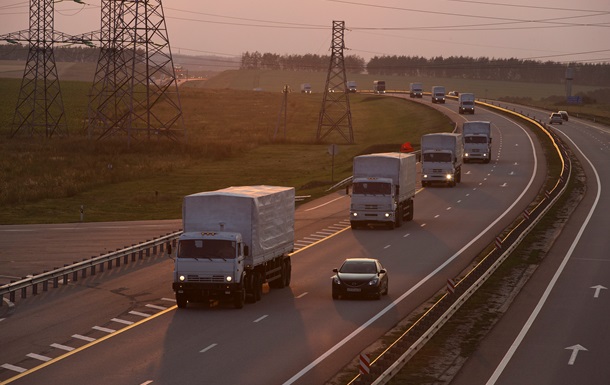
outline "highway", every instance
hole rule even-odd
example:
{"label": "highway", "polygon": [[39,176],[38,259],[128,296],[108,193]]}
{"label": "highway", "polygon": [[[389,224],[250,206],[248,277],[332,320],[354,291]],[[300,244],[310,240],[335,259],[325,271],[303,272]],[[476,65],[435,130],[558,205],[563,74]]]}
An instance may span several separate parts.
{"label": "highway", "polygon": [[[10,310],[0,309],[0,340],[4,348],[0,352],[0,382],[20,384],[60,383],[112,384],[321,384],[338,372],[364,349],[444,287],[446,280],[455,277],[469,265],[473,257],[528,206],[542,185],[546,172],[544,158],[531,135],[521,126],[490,111],[479,109],[472,119],[493,121],[494,127],[494,156],[489,164],[464,164],[462,182],[456,188],[427,188],[417,192],[414,221],[394,230],[376,229],[353,231],[347,226],[349,199],[342,191],[300,206],[296,214],[296,243],[299,248],[292,257],[293,273],[290,288],[267,291],[260,302],[235,311],[231,305],[197,306],[176,310],[171,289],[172,260],[161,256],[134,266],[126,265],[16,303]],[[389,295],[381,300],[331,300],[330,275],[346,257],[379,257],[389,271],[390,283]],[[109,246],[102,240],[91,243],[89,233],[84,230],[79,237],[101,251]],[[449,102],[439,107],[459,119],[456,103]],[[0,228],[0,235],[3,239],[9,235]]]}
{"label": "highway", "polygon": [[[586,193],[542,263],[506,313],[452,382],[456,385],[467,384],[574,384],[601,385],[610,383],[610,337],[607,332],[610,321],[610,241],[608,237],[610,204],[610,195],[607,191],[610,181],[610,129],[571,117],[569,121],[552,127],[560,132],[579,159],[586,175]],[[548,113],[530,109],[523,109],[542,120],[548,118]]]}

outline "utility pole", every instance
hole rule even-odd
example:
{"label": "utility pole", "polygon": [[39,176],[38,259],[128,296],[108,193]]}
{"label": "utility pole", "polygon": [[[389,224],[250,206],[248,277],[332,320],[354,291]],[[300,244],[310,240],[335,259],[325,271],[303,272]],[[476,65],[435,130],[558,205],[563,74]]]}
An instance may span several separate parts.
{"label": "utility pole", "polygon": [[343,51],[345,47],[344,42],[345,21],[333,21],[333,25],[330,63],[326,83],[324,90],[322,105],[320,112],[316,138],[316,142],[319,143],[332,132],[336,131],[350,144],[354,144],[351,115],[349,100],[349,93],[347,88],[344,56]]}
{"label": "utility pole", "polygon": [[287,113],[287,101],[289,90],[289,86],[285,85],[283,89],[282,105],[281,106],[273,138],[275,141],[280,125],[283,116],[283,122],[284,140],[286,140],[286,135]]}
{"label": "utility pole", "polygon": [[51,137],[55,134],[61,136],[67,133],[65,114],[54,55],[53,46],[55,36],[54,25],[54,0],[30,0],[30,8],[29,13],[30,19],[29,30],[16,32],[0,38],[9,42],[26,41],[29,47],[28,55],[13,121],[12,138],[22,129],[29,136],[40,135]]}
{"label": "utility pole", "polygon": [[102,138],[119,135],[126,135],[129,145],[134,138],[154,138],[165,137],[178,140],[186,137],[177,81],[164,16],[161,0],[138,1],[134,0],[102,0],[101,50],[93,86],[91,92],[86,129],[90,137]]}

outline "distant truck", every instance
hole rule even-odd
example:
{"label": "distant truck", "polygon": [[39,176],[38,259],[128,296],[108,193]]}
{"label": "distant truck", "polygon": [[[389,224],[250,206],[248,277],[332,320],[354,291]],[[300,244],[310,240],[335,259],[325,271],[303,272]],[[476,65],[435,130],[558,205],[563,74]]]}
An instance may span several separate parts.
{"label": "distant truck", "polygon": [[489,163],[491,159],[491,146],[492,142],[491,123],[488,121],[468,121],[463,124],[462,129],[464,153],[463,159],[465,164],[472,161],[481,161],[485,163]]}
{"label": "distant truck", "polygon": [[475,110],[475,97],[473,93],[461,93],[458,98],[459,104],[459,114],[463,114],[468,113],[474,114]]}
{"label": "distant truck", "polygon": [[410,83],[410,97],[413,98],[422,98],[423,94],[423,87],[422,83],[418,83],[414,82],[415,83]]}
{"label": "distant truck", "polygon": [[356,81],[347,81],[347,91],[351,93],[356,93],[357,91],[357,85]]}
{"label": "distant truck", "polygon": [[445,102],[445,87],[443,86],[433,86],[431,92],[431,99],[432,103],[440,103],[444,104]]}
{"label": "distant truck", "polygon": [[377,94],[384,94],[386,91],[386,84],[384,80],[375,80],[373,83],[373,92]]}
{"label": "distant truck", "polygon": [[434,183],[442,183],[452,187],[461,182],[461,169],[463,158],[463,148],[462,135],[458,133],[433,133],[424,135],[421,137],[421,156],[422,178],[422,187],[426,187]]}
{"label": "distant truck", "polygon": [[173,277],[173,287],[178,308],[185,308],[189,302],[198,302],[213,299],[230,299],[236,308],[243,308],[245,301],[256,302],[262,298],[262,285],[267,281],[272,288],[283,288],[291,283],[291,265],[290,254],[294,248],[294,215],[295,189],[290,187],[268,186],[241,186],[189,195],[183,199],[183,232],[178,240]]}
{"label": "distant truck", "polygon": [[309,83],[303,83],[300,85],[301,93],[305,93],[310,94],[312,93],[311,86]]}
{"label": "distant truck", "polygon": [[391,228],[399,227],[403,221],[412,221],[414,212],[414,204],[413,199],[415,195],[416,183],[416,155],[401,153],[396,153],[379,153],[356,156],[353,161],[353,174],[350,213],[350,222],[352,229],[357,229],[374,223],[385,224]]}

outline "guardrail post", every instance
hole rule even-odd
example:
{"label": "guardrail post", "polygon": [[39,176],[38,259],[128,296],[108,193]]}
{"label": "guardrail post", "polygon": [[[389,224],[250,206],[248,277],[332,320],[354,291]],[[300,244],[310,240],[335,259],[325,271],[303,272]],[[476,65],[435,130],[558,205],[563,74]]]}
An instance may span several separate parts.
{"label": "guardrail post", "polygon": [[[44,292],[48,291],[48,280],[44,280],[46,281],[43,281],[42,286]],[[48,271],[46,270],[42,273],[47,273]]]}
{"label": "guardrail post", "polygon": [[[95,275],[96,273],[96,264],[92,264],[94,265],[91,265],[91,269],[90,273],[91,275]],[[91,257],[91,259],[93,258],[95,257]]]}
{"label": "guardrail post", "polygon": [[[126,264],[128,263],[128,254],[125,254],[123,258],[123,263]],[[128,247],[123,247],[126,248]]]}
{"label": "guardrail post", "polygon": [[[150,247],[147,247],[146,250],[146,257],[150,257]],[[147,242],[150,242],[150,240],[147,240]]]}
{"label": "guardrail post", "polygon": [[[16,295],[15,291],[10,291],[9,294],[9,301],[14,303],[16,299]],[[12,280],[11,283],[13,283],[16,281]]]}
{"label": "guardrail post", "polygon": [[[78,281],[78,271],[74,271],[72,275],[73,277],[73,281],[76,282]],[[73,264],[75,264],[78,262],[73,262]]]}
{"label": "guardrail post", "polygon": [[139,258],[140,260],[143,259],[143,250],[140,250],[139,253]]}
{"label": "guardrail post", "polygon": [[157,254],[157,245],[156,245],[154,246],[153,246],[152,250],[152,254],[155,255]]}
{"label": "guardrail post", "polygon": [[[68,275],[66,272],[63,276],[63,284],[66,285],[68,284]],[[65,267],[69,265],[64,265],[64,267]]]}
{"label": "guardrail post", "polygon": [[38,293],[38,284],[34,283],[32,286],[32,293],[33,295],[37,295]]}
{"label": "guardrail post", "polygon": [[[57,288],[59,284],[59,278],[57,277],[53,277],[53,288]],[[54,268],[54,270],[56,270],[59,268]]]}
{"label": "guardrail post", "polygon": [[[27,290],[25,287],[21,289],[21,298],[23,299],[27,298]],[[22,277],[22,279],[28,278],[26,277]]]}
{"label": "guardrail post", "polygon": [[[135,262],[136,258],[136,253],[135,251],[131,253],[131,261],[134,262]],[[132,246],[134,246],[133,244]]]}
{"label": "guardrail post", "polygon": [[109,270],[112,269],[112,260],[108,260],[107,265],[107,266]]}

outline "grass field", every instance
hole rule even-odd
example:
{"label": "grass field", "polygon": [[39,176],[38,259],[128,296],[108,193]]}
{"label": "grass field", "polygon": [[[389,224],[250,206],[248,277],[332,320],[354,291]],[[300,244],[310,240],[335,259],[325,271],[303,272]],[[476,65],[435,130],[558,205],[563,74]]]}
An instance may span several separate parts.
{"label": "grass field", "polygon": [[[0,152],[0,224],[47,223],[75,222],[80,220],[80,206],[84,206],[86,221],[100,221],[179,218],[181,214],[181,198],[187,194],[235,185],[266,184],[294,186],[298,195],[321,196],[333,183],[351,175],[351,159],[358,154],[381,151],[396,151],[403,142],[411,142],[417,149],[421,135],[428,132],[449,131],[454,127],[448,118],[425,106],[405,100],[360,94],[350,96],[355,144],[349,144],[335,131],[321,144],[314,144],[322,93],[306,95],[295,92],[288,94],[286,131],[278,121],[283,95],[280,91],[286,83],[296,90],[301,82],[311,82],[315,91],[325,83],[325,75],[316,73],[269,71],[228,71],[208,81],[191,81],[181,87],[181,101],[188,143],[182,144],[166,140],[140,141],[128,147],[125,139],[88,140],[83,133],[83,119],[86,113],[90,82],[61,80],[69,136],[49,139],[16,137],[8,140],[20,85],[20,79],[0,79]],[[339,144],[339,154],[333,160],[327,151],[330,143]],[[510,89],[488,82],[479,86],[489,90]],[[373,78],[361,75],[349,78],[365,84]],[[75,69],[72,75],[83,79],[89,70]],[[457,83],[444,83],[448,89],[465,89]],[[551,93],[558,88],[538,86],[533,88]],[[399,88],[391,84],[400,80],[387,78],[389,88]],[[404,90],[411,79],[400,78]],[[514,90],[525,85],[512,84]],[[262,87],[262,92],[251,91]]]}
{"label": "grass field", "polygon": [[[279,93],[229,90],[211,90],[187,86],[181,92],[182,106],[189,143],[181,144],[166,140],[141,141],[127,148],[126,139],[93,141],[86,139],[81,129],[82,117],[69,115],[69,137],[45,139],[16,137],[7,140],[12,116],[9,108],[2,111],[0,123],[1,142],[0,177],[0,224],[75,222],[79,220],[80,205],[84,206],[86,221],[97,221],[181,218],[181,198],[187,194],[235,185],[264,184],[294,186],[298,195],[319,196],[335,182],[351,175],[351,159],[358,154],[379,151],[396,151],[405,140],[417,144],[423,132],[449,131],[454,127],[449,119],[424,106],[395,98],[355,95],[351,99],[351,104],[355,144],[347,144],[338,133],[330,134],[324,144],[314,144],[321,99],[314,95],[292,94],[288,96],[286,132],[277,125],[283,95]],[[86,109],[87,83],[64,82],[70,91],[64,98],[66,112]],[[333,161],[327,149],[331,143],[339,144],[339,153]],[[0,95],[1,105],[14,105],[9,92]],[[4,85],[8,80],[0,80],[0,84]]]}

